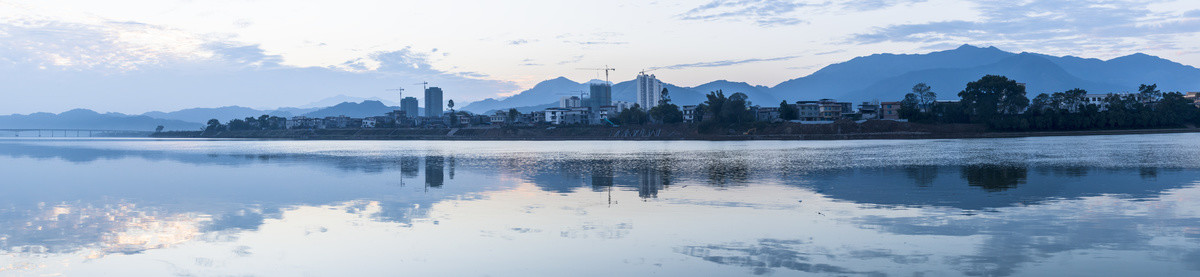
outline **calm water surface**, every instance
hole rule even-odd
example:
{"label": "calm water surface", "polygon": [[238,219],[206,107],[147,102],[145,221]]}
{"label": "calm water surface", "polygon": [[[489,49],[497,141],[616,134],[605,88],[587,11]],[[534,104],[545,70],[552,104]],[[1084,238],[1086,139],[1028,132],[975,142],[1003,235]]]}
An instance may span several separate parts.
{"label": "calm water surface", "polygon": [[1200,276],[1200,134],[952,140],[801,142],[584,142],[234,141],[122,139],[0,139],[0,276],[643,276],[809,276],[1094,276],[1099,275]]}

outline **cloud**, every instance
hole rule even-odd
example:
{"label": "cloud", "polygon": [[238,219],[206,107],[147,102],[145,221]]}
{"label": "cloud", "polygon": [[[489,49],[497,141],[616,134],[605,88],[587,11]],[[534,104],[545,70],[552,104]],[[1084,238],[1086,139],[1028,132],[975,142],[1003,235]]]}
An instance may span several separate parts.
{"label": "cloud", "polygon": [[891,7],[902,4],[910,4],[926,2],[928,0],[858,0],[854,1],[849,1],[842,3],[842,7],[850,10],[865,11],[877,10]]}
{"label": "cloud", "polygon": [[326,67],[299,67],[287,65],[282,57],[268,53],[258,45],[241,43],[219,35],[194,34],[135,22],[108,22],[101,24],[86,24],[49,21],[0,21],[0,92],[0,111],[22,113],[65,110],[80,108],[137,113],[145,111],[235,105],[266,107],[293,106],[339,94],[361,97],[391,97],[381,89],[425,81],[441,87],[447,92],[446,98],[464,103],[516,90],[518,86],[511,82],[484,79],[486,75],[473,72],[452,72],[436,68],[431,61],[431,55],[441,56],[444,52],[421,52],[409,47],[396,50],[374,52],[338,65]]}
{"label": "cloud", "polygon": [[509,45],[520,45],[530,43],[531,41],[524,39],[516,39],[518,40],[513,40],[508,42]]}
{"label": "cloud", "polygon": [[[149,68],[172,64],[210,63],[223,57],[229,57],[234,59],[219,61],[243,64],[250,64],[262,62],[246,60],[256,55],[234,45],[225,43],[214,43],[211,39],[175,30],[133,22],[106,22],[94,25],[52,21],[24,20],[12,22],[0,22],[0,54],[8,66],[24,66],[41,69],[78,70],[104,70],[110,72],[119,72]],[[263,54],[257,58],[272,59]]]}
{"label": "cloud", "polygon": [[523,66],[541,66],[545,64],[536,63],[533,59],[525,58],[520,65]]}
{"label": "cloud", "polygon": [[628,42],[618,41],[563,41],[569,43],[573,43],[583,45],[619,45],[628,44]]}
{"label": "cloud", "polygon": [[584,55],[578,55],[570,58],[570,59],[558,62],[557,64],[560,65],[572,64],[580,62],[584,57]]}
{"label": "cloud", "polygon": [[751,63],[788,60],[800,57],[798,56],[784,56],[786,57],[764,58],[760,58],[737,60],[728,60],[680,64],[666,66],[652,67],[648,69],[682,69],[691,68],[714,67],[720,67]]}
{"label": "cloud", "polygon": [[596,32],[594,33],[586,34],[566,33],[556,36],[557,39],[562,39],[562,42],[567,43],[589,46],[594,45],[619,45],[628,44],[629,42],[617,40],[616,39],[624,35],[616,32]]}
{"label": "cloud", "polygon": [[787,25],[794,25],[807,22],[789,15],[799,8],[812,5],[803,2],[783,0],[715,0],[678,15],[681,20],[712,21],[718,20],[731,21],[750,21],[764,27]]}
{"label": "cloud", "polygon": [[1088,0],[1076,1],[1061,1],[1041,0],[1021,1],[975,0],[982,17],[977,20],[961,20],[895,25],[879,28],[871,32],[854,35],[849,42],[863,44],[890,42],[945,43],[963,42],[1004,45],[1025,49],[1066,48],[1108,48],[1118,45],[1127,46],[1130,40],[1170,41],[1175,35],[1200,33],[1200,20],[1155,13],[1149,10],[1145,1]]}

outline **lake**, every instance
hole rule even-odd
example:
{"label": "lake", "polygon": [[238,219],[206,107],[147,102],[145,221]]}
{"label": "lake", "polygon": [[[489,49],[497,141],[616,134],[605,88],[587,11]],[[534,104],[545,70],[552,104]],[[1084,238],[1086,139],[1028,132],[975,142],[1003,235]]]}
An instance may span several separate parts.
{"label": "lake", "polygon": [[308,141],[0,138],[0,276],[629,276],[1098,276],[1198,276],[1200,267],[1200,133],[1001,139],[840,141],[533,141]]}

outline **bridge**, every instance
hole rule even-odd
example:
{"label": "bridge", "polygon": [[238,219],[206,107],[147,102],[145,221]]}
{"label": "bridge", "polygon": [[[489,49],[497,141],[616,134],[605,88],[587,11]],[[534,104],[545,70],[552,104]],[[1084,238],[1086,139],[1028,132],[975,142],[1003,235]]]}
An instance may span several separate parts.
{"label": "bridge", "polygon": [[153,133],[152,131],[132,130],[95,129],[49,129],[26,128],[22,129],[0,129],[0,134],[11,133],[16,137],[21,137],[23,134],[32,137],[36,132],[36,137],[93,137],[97,136],[102,137],[143,137],[148,136]]}

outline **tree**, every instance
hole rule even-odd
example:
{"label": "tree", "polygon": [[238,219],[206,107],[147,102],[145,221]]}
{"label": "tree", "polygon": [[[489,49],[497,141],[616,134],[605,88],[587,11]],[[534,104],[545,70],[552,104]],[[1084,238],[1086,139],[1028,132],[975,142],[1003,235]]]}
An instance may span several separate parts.
{"label": "tree", "polygon": [[165,127],[162,125],[158,125],[155,130],[156,133],[162,132],[163,131]]}
{"label": "tree", "polygon": [[[906,94],[904,98],[900,103],[899,117],[905,119],[912,120],[916,120],[920,119],[922,113],[920,107],[921,100],[919,95],[915,92]],[[914,92],[916,89],[914,87]]]}
{"label": "tree", "polygon": [[1154,102],[1158,100],[1162,97],[1162,92],[1157,89],[1157,84],[1147,85],[1142,83],[1139,87],[1138,100],[1144,103],[1150,102]]}
{"label": "tree", "polygon": [[999,114],[1004,115],[1018,114],[1029,105],[1029,101],[1026,97],[1025,87],[1015,81],[1003,76],[991,75],[986,75],[979,80],[968,83],[966,89],[958,93],[973,122],[981,122],[993,119]]}
{"label": "tree", "polygon": [[750,113],[748,108],[747,95],[739,92],[727,97],[724,94],[721,90],[716,90],[706,95],[707,101],[703,104],[706,108],[704,113],[710,121],[721,124],[730,124],[753,121],[754,115]]}
{"label": "tree", "polygon": [[509,124],[516,122],[517,118],[520,116],[520,112],[518,111],[514,108],[510,108],[507,113],[506,123],[511,123]]}
{"label": "tree", "polygon": [[917,98],[917,108],[922,112],[930,112],[933,106],[937,100],[937,94],[931,90],[931,87],[924,83],[918,83],[912,88],[912,92]]}
{"label": "tree", "polygon": [[665,105],[670,103],[670,101],[669,92],[667,88],[663,88],[660,95],[660,99],[658,105]]}
{"label": "tree", "polygon": [[662,104],[650,109],[648,113],[652,121],[656,122],[669,124],[683,122],[683,116],[682,112],[677,105],[671,104],[668,102],[660,101]]}
{"label": "tree", "polygon": [[779,109],[780,118],[784,120],[794,120],[798,119],[798,108],[790,104],[785,100],[781,101]]}
{"label": "tree", "polygon": [[634,104],[634,106],[628,109],[626,109],[618,113],[615,119],[620,124],[643,124],[649,121],[649,117],[647,113],[641,109],[641,108],[638,104]]}
{"label": "tree", "polygon": [[220,131],[221,127],[221,122],[217,119],[209,119],[211,120],[207,121],[207,125],[205,129],[206,132],[216,131]]}
{"label": "tree", "polygon": [[1039,114],[1054,110],[1053,104],[1051,101],[1051,97],[1045,93],[1040,93],[1032,100],[1030,105],[1027,110],[1032,113]]}
{"label": "tree", "polygon": [[457,115],[454,109],[454,102],[451,98],[451,100],[448,100],[447,106],[451,111],[449,121],[450,119],[449,126],[458,126],[458,120]]}
{"label": "tree", "polygon": [[270,116],[269,116],[265,114],[260,116],[257,120],[259,123],[259,128],[262,129],[271,129],[270,122]]}

